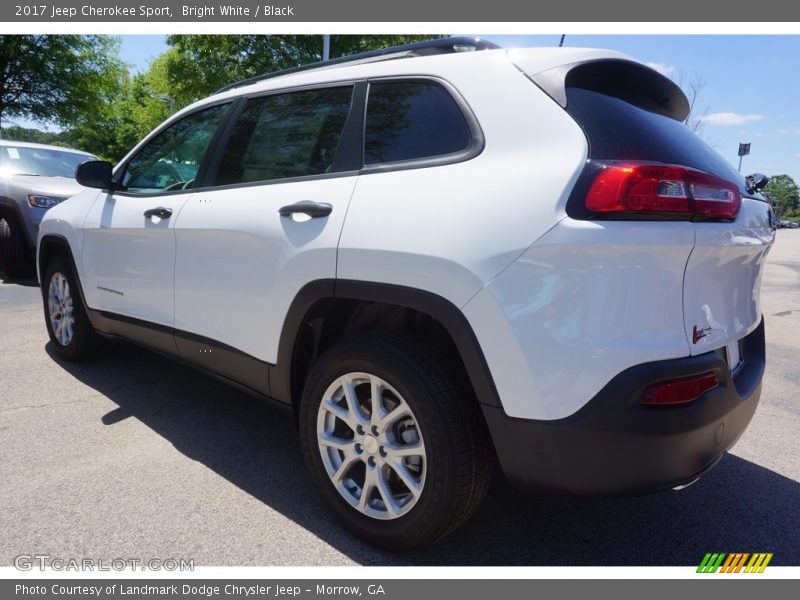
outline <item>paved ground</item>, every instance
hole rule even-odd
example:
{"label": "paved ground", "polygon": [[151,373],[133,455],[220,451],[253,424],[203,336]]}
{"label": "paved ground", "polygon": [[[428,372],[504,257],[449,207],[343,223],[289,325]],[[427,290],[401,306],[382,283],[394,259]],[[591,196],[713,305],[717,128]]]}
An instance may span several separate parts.
{"label": "paved ground", "polygon": [[352,538],[329,514],[305,477],[297,440],[289,417],[195,372],[144,351],[124,347],[88,365],[59,363],[48,344],[37,288],[28,283],[0,280],[0,564],[11,564],[15,555],[41,553],[64,557],[194,558],[197,565],[343,565],[347,564],[494,565],[696,565],[706,551],[774,551],[773,564],[800,565],[800,337],[800,231],[781,230],[763,280],[763,307],[766,317],[769,362],[762,401],[749,430],[715,470],[690,489],[639,498],[597,501],[520,494],[498,481],[475,519],[440,545],[419,553],[393,554],[379,552]]}

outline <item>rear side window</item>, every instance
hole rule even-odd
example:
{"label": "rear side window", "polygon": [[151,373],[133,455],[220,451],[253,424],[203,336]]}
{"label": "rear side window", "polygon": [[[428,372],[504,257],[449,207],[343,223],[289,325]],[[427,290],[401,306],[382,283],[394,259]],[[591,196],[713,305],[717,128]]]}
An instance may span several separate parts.
{"label": "rear side window", "polygon": [[450,154],[465,150],[470,145],[472,137],[469,127],[455,100],[441,85],[431,81],[371,82],[369,89],[365,130],[365,164],[369,165],[425,158]]}
{"label": "rear side window", "polygon": [[687,166],[715,175],[744,187],[744,180],[734,167],[680,121],[636,106],[624,100],[591,90],[569,86],[566,91],[567,97],[567,110],[583,129],[589,143],[589,157],[598,160],[624,160],[657,162]]}
{"label": "rear side window", "polygon": [[215,185],[237,184],[322,174],[330,172],[339,142],[351,105],[353,87],[343,87],[295,92],[249,99],[243,112],[233,131],[223,156]]}

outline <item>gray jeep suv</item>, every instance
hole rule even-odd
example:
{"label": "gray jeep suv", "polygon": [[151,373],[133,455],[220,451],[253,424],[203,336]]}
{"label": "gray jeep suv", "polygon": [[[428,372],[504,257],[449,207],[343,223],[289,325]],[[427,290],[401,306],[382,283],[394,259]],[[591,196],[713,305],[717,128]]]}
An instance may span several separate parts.
{"label": "gray jeep suv", "polygon": [[33,275],[33,259],[40,221],[48,209],[84,189],[74,179],[76,169],[81,163],[96,159],[92,154],[67,148],[31,143],[0,140],[0,263],[9,278],[18,278]]}

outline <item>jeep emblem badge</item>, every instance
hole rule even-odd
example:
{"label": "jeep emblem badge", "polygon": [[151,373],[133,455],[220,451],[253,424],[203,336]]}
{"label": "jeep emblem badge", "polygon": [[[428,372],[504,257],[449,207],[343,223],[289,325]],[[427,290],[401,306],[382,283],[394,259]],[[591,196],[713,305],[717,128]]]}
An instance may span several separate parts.
{"label": "jeep emblem badge", "polygon": [[712,331],[712,327],[707,327],[700,329],[698,329],[697,325],[694,325],[693,330],[692,341],[693,339],[693,344],[697,344],[701,339],[709,335]]}

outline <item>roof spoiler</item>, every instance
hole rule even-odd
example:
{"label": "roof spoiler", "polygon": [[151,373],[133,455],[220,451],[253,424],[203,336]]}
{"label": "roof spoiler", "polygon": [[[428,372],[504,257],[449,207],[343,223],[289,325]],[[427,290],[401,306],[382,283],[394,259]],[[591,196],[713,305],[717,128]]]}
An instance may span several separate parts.
{"label": "roof spoiler", "polygon": [[678,121],[684,121],[690,113],[690,104],[681,88],[674,82],[654,69],[639,63],[622,59],[598,59],[573,63],[546,70],[529,76],[531,80],[563,107],[567,106],[566,88],[575,87],[590,90],[623,100],[646,110],[667,116]]}

